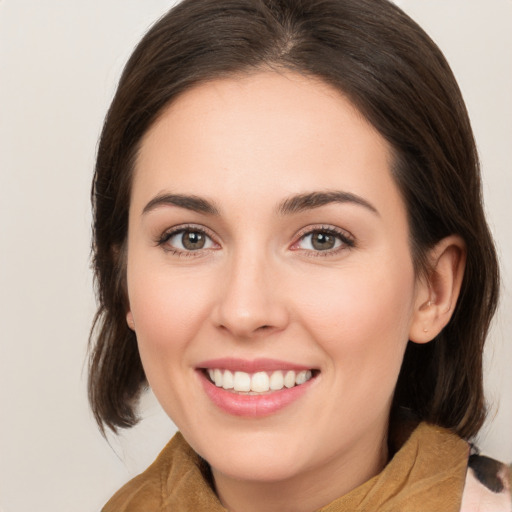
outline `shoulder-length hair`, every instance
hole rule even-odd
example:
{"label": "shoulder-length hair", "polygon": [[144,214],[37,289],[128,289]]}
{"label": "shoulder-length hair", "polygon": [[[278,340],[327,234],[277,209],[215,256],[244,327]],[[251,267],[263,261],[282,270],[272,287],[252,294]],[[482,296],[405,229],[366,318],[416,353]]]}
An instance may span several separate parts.
{"label": "shoulder-length hair", "polygon": [[419,26],[388,0],[184,0],[162,17],[142,39],[126,65],[101,133],[92,192],[93,216],[93,262],[99,304],[90,338],[89,400],[100,428],[130,427],[137,422],[136,404],[146,381],[134,334],[126,324],[127,301],[125,255],[133,164],[143,136],[165,107],[183,92],[200,83],[224,77],[266,69],[289,70],[320,79],[343,92],[388,142],[394,154],[392,172],[407,207],[412,258],[417,272],[427,272],[426,254],[438,241],[451,234],[460,235],[467,245],[467,261],[461,292],[452,320],[431,343],[420,345],[409,342],[395,392],[394,408],[406,407],[419,418],[452,429],[466,439],[476,434],[485,417],[482,377],[483,346],[498,298],[498,265],[493,243],[483,212],[478,158],[468,115],[455,78],[440,50]]}

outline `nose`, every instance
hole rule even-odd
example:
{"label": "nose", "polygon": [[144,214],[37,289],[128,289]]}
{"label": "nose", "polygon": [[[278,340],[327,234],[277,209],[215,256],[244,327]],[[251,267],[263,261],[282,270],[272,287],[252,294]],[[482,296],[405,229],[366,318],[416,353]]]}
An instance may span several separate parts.
{"label": "nose", "polygon": [[254,251],[245,250],[242,254],[234,255],[227,264],[228,268],[219,287],[218,299],[213,314],[215,324],[218,328],[228,332],[238,339],[249,339],[260,335],[264,333],[269,334],[283,330],[289,322],[289,314],[282,284],[282,275],[272,259]]}

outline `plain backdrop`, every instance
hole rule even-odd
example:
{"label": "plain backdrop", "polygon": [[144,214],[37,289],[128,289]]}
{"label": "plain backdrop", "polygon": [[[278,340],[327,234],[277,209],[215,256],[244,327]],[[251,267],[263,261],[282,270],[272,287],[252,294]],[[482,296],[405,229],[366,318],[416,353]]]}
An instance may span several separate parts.
{"label": "plain backdrop", "polygon": [[[138,427],[106,442],[97,431],[86,401],[86,350],[88,333],[95,306],[89,265],[90,227],[89,192],[98,134],[122,67],[140,36],[173,2],[161,0],[0,0],[0,461],[0,510],[4,512],[94,512],[129,478],[146,467],[175,430],[152,396],[145,397],[142,406],[143,421]],[[492,410],[479,442],[485,453],[512,462],[512,0],[397,0],[398,4],[425,28],[446,54],[458,78],[470,112],[482,160],[486,206],[500,254],[503,273],[503,297],[486,354],[487,388]]]}

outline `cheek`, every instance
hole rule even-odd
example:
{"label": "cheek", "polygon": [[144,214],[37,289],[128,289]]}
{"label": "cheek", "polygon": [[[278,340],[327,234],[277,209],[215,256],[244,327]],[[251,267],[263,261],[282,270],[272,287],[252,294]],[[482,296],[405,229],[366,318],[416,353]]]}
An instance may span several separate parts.
{"label": "cheek", "polygon": [[[384,262],[357,268],[343,269],[334,279],[332,274],[323,280],[316,276],[314,290],[299,308],[303,313],[303,322],[328,356],[334,366],[338,365],[343,368],[343,374],[360,374],[367,370],[369,375],[367,382],[372,382],[375,375],[382,379],[387,379],[394,384],[400,368],[404,350],[408,340],[409,327],[413,311],[415,282],[412,264],[406,261],[403,265],[390,266]],[[364,382],[365,378],[357,381]]]}
{"label": "cheek", "polygon": [[134,317],[138,348],[148,383],[164,409],[174,422],[182,428],[190,422],[195,410],[189,408],[191,391],[187,388],[185,376],[192,374],[190,357],[194,354],[190,349],[199,331],[205,323],[208,309],[207,290],[196,287],[199,283],[195,280],[184,278],[169,271],[165,272],[153,270],[150,266],[139,266],[133,268],[144,268],[143,272],[129,274],[128,285],[131,311]]}
{"label": "cheek", "polygon": [[134,319],[139,347],[145,367],[152,368],[155,364],[164,363],[165,355],[172,355],[174,361],[179,362],[178,356],[187,346],[203,323],[208,311],[208,294],[206,288],[198,286],[197,279],[193,279],[170,272],[153,271],[149,266],[134,265],[134,269],[144,268],[144,272],[133,271],[128,273],[128,289],[130,301],[130,306]]}

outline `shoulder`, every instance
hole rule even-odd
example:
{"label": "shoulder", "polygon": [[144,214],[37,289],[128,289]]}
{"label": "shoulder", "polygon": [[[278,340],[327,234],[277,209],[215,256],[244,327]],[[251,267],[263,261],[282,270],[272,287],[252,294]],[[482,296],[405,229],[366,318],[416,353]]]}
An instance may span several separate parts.
{"label": "shoulder", "polygon": [[493,459],[475,453],[469,456],[465,485],[462,500],[461,512],[512,512],[511,484],[511,467]]}
{"label": "shoulder", "polygon": [[167,474],[170,470],[176,457],[176,452],[180,450],[181,446],[181,437],[178,432],[165,447],[152,464],[142,473],[131,480],[115,493],[102,510],[102,512],[140,512],[141,510],[155,512],[162,510],[162,504],[165,499],[165,488],[163,475]]}
{"label": "shoulder", "polygon": [[184,439],[179,431],[171,440],[147,470],[129,482],[117,492],[103,508],[101,512],[183,512],[207,510],[211,512],[225,512],[213,490],[211,485],[209,472],[206,464],[193,450]]}

